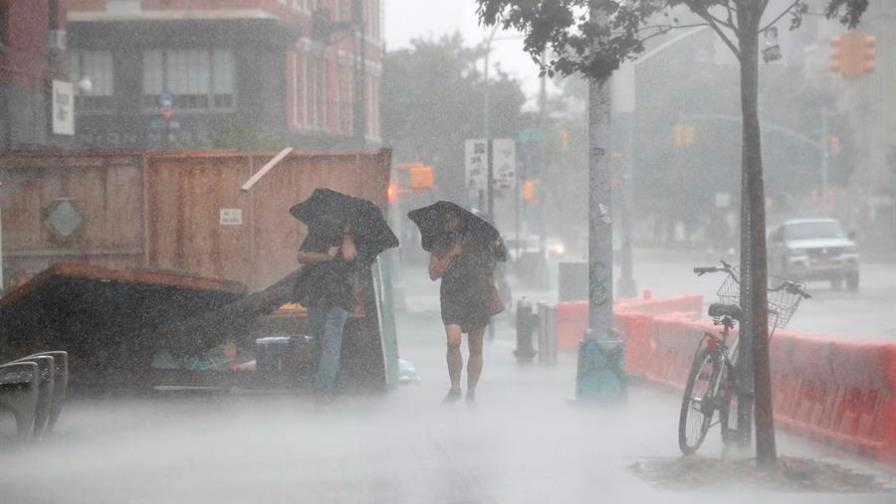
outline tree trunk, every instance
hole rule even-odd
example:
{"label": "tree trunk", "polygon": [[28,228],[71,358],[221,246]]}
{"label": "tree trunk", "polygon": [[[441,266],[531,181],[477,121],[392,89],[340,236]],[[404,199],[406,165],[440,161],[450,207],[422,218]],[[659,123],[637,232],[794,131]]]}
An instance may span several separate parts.
{"label": "tree trunk", "polygon": [[748,242],[741,250],[749,252],[741,264],[747,266],[741,275],[747,296],[747,316],[750,320],[748,327],[752,329],[752,342],[754,375],[756,442],[757,463],[762,466],[775,465],[776,453],[771,391],[768,333],[767,272],[765,230],[765,205],[760,128],[758,114],[758,73],[759,69],[758,32],[762,9],[757,5],[749,5],[745,2],[739,5],[738,16],[740,51],[742,123],[742,159],[743,181],[742,194],[747,200],[748,212],[746,218]]}

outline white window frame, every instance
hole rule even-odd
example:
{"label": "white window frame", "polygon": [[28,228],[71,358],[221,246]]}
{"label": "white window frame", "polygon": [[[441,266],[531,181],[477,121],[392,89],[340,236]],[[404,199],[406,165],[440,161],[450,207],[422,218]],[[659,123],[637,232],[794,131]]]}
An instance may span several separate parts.
{"label": "white window frame", "polygon": [[[90,80],[91,86],[89,90],[85,90],[76,88],[75,105],[78,112],[89,113],[107,113],[115,110],[115,65],[114,54],[109,50],[73,49],[68,51],[68,60],[69,78],[76,84],[86,77]],[[91,57],[102,58],[109,65],[101,73],[95,70],[85,70],[85,60]]]}
{"label": "white window frame", "polygon": [[[142,58],[141,101],[144,112],[157,113],[159,105],[158,100],[160,95],[146,91],[146,54],[152,51],[157,51],[161,53],[161,92],[172,92],[172,82],[169,76],[171,72],[171,56],[175,53],[187,53],[193,51],[198,51],[204,54],[207,67],[207,77],[208,82],[204,93],[182,94],[191,97],[205,97],[204,105],[197,106],[186,103],[175,93],[175,109],[191,113],[230,112],[237,109],[237,85],[236,58],[232,50],[228,48],[203,48],[178,48],[148,49],[143,52]],[[217,79],[215,66],[217,56],[224,54],[228,57],[230,68],[230,92],[217,93],[216,84]],[[219,105],[218,100],[225,100],[229,96],[229,103]],[[177,78],[184,78],[181,74]]]}

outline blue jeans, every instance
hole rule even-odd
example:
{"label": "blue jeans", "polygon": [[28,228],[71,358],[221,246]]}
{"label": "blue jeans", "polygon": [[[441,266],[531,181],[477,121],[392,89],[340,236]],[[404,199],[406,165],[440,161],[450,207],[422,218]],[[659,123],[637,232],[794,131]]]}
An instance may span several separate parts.
{"label": "blue jeans", "polygon": [[320,306],[308,309],[310,334],[315,340],[319,356],[316,380],[316,387],[319,392],[328,393],[334,393],[340,367],[340,357],[344,327],[348,316],[348,311],[338,306]]}

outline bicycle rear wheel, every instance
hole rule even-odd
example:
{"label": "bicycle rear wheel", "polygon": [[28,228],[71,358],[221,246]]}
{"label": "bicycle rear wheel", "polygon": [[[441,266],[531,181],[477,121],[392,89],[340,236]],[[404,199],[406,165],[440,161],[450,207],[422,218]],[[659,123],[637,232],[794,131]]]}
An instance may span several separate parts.
{"label": "bicycle rear wheel", "polygon": [[683,396],[680,414],[678,435],[680,449],[684,455],[690,455],[696,452],[703,442],[710,427],[716,410],[716,392],[719,388],[715,386],[722,376],[724,365],[717,352],[713,352],[706,348],[701,348],[695,356]]}

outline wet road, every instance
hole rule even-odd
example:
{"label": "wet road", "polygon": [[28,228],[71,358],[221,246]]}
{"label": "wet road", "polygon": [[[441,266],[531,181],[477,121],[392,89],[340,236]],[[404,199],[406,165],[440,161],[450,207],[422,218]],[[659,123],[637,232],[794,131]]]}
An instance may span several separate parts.
{"label": "wet road", "polygon": [[[861,269],[862,281],[860,291],[833,290],[827,282],[811,282],[806,286],[813,298],[803,302],[789,325],[790,329],[828,335],[838,338],[857,340],[896,341],[896,311],[892,310],[896,302],[896,256],[892,262],[864,262]],[[702,293],[706,301],[714,300],[716,291],[722,280],[722,274],[708,275],[698,278],[691,272],[694,265],[712,265],[716,258],[705,256],[688,258],[678,254],[664,255],[660,253],[641,252],[636,254],[635,275],[639,289],[650,288],[656,296],[662,296],[689,293]]]}
{"label": "wet road", "polygon": [[[626,467],[646,458],[678,457],[675,433],[679,401],[677,394],[647,386],[632,386],[627,403],[616,407],[590,407],[571,403],[575,372],[574,355],[563,356],[557,368],[519,367],[511,357],[513,334],[504,323],[499,326],[496,340],[487,345],[485,371],[477,405],[439,403],[447,388],[441,327],[431,296],[418,297],[419,310],[399,318],[402,356],[415,362],[422,379],[420,384],[401,387],[382,397],[347,397],[325,408],[293,395],[227,395],[74,402],[64,413],[56,435],[35,445],[0,448],[0,502],[5,503],[364,503],[413,504],[655,502],[755,502],[755,490],[680,492],[660,492],[635,477]],[[780,442],[782,454],[840,458],[840,453],[819,451],[816,445],[782,435]],[[846,496],[811,494],[805,502],[892,502],[892,495]],[[701,453],[709,457],[721,455],[720,443],[713,432]],[[800,502],[791,494],[764,494],[763,501]]]}

